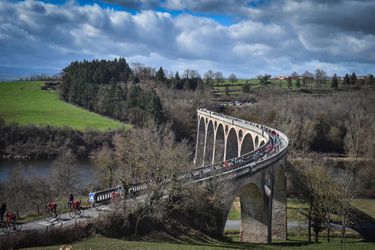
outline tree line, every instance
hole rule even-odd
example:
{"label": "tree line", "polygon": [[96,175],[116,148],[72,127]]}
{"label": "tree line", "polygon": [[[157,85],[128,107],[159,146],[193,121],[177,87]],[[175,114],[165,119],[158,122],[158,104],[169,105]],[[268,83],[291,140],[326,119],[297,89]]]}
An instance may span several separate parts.
{"label": "tree line", "polygon": [[138,85],[128,84],[133,77],[131,69],[124,58],[111,60],[100,60],[77,62],[73,62],[63,70],[62,80],[59,90],[60,95],[63,100],[80,106],[89,110],[123,121],[127,121],[138,126],[143,124],[145,117],[152,116],[158,124],[164,120],[163,113],[163,108],[160,99],[153,89],[142,88]]}
{"label": "tree line", "polygon": [[77,130],[67,127],[62,128],[47,126],[37,126],[31,125],[23,126],[15,124],[6,124],[0,117],[0,134],[2,135],[0,138],[0,155],[5,158],[45,159],[55,159],[61,151],[70,150],[78,158],[87,158],[94,152],[103,146],[104,143],[111,146],[112,139],[116,133],[127,133],[121,130],[104,132],[92,130],[82,131]]}

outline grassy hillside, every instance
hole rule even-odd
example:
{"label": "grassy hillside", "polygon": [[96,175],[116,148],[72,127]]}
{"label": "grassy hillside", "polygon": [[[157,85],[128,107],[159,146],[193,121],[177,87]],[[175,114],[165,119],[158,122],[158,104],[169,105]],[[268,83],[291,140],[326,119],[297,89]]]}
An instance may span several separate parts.
{"label": "grassy hillside", "polygon": [[88,128],[101,130],[122,128],[129,129],[130,125],[113,120],[64,102],[59,99],[57,93],[52,90],[42,90],[43,82],[37,81],[22,81],[20,82],[8,82],[0,83],[0,116],[8,123],[14,122],[23,125],[33,124],[38,125],[48,125],[61,127],[68,126],[77,129],[84,129]]}

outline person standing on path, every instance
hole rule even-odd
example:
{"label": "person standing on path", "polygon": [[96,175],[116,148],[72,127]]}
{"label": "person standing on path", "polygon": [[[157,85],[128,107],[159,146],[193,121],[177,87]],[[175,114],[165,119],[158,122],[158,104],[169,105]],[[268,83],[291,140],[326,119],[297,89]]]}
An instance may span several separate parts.
{"label": "person standing on path", "polygon": [[69,196],[69,200],[68,204],[69,202],[68,206],[69,204],[69,209],[73,208],[72,207],[72,205],[74,198],[73,194],[71,193]]}
{"label": "person standing on path", "polygon": [[7,207],[5,202],[3,202],[0,209],[0,216],[1,222],[3,222],[3,218],[6,211],[6,209]]}

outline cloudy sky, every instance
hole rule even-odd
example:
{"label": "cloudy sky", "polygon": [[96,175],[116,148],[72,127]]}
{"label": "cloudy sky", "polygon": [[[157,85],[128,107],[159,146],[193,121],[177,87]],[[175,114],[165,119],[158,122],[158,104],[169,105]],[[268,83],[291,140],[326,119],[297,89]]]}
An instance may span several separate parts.
{"label": "cloudy sky", "polygon": [[259,74],[286,75],[295,71],[301,73],[306,70],[313,71],[317,68],[325,69],[329,74],[338,73],[339,75],[354,71],[361,75],[375,72],[375,1],[371,0],[242,0],[104,0],[100,1],[80,0],[72,1],[50,0],[39,1],[33,0],[20,1],[12,0],[0,0],[0,80],[16,76],[40,73],[54,74],[59,72],[73,60],[110,59],[121,56],[126,58],[131,63],[137,62],[156,67],[162,66],[170,71],[182,71],[187,68],[196,69],[202,74],[209,69],[222,72],[226,75],[233,73],[242,78],[253,77]]}

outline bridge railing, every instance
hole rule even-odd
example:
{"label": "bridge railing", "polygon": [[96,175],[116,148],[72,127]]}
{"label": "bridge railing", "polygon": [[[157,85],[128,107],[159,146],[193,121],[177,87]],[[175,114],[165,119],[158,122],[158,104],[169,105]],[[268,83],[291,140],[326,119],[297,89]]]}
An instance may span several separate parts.
{"label": "bridge railing", "polygon": [[207,110],[208,109],[203,108],[202,109],[198,109],[198,113],[203,113],[208,116],[213,117],[213,116],[228,123],[233,125],[242,127],[252,131],[259,135],[265,138],[267,142],[269,138],[267,134],[263,133],[264,131],[262,128],[262,126],[266,128],[266,126],[255,123],[241,119],[229,116],[219,113]]}
{"label": "bridge railing", "polygon": [[94,192],[91,192],[89,195],[89,202],[94,203],[102,203],[111,200],[114,196],[114,194],[118,194],[120,192],[121,188],[119,185],[118,187],[112,188],[107,189]]}

